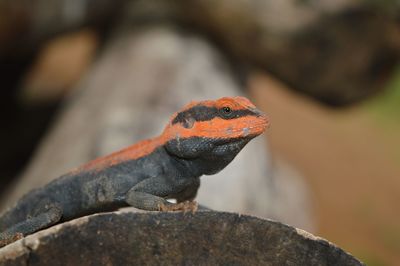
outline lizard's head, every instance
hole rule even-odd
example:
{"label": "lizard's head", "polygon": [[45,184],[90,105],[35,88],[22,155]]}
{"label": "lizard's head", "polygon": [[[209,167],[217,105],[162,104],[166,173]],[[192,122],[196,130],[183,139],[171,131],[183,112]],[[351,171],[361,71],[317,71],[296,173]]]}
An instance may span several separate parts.
{"label": "lizard's head", "polygon": [[269,120],[266,115],[257,109],[247,98],[241,97],[225,97],[217,100],[211,101],[192,102],[177,113],[173,115],[169,124],[162,135],[167,139],[166,144],[167,151],[181,158],[196,158],[200,157],[216,159],[233,157],[253,138],[263,133],[269,125]]}

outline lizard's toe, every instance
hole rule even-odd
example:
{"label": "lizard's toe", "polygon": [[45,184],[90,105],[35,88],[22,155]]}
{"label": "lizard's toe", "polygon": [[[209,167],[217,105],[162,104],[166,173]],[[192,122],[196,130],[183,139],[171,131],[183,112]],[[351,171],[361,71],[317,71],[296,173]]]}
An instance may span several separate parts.
{"label": "lizard's toe", "polygon": [[193,201],[186,201],[180,203],[167,205],[163,204],[159,205],[159,210],[162,211],[182,211],[185,213],[189,211],[190,211],[193,213],[197,212],[198,206],[197,202]]}
{"label": "lizard's toe", "polygon": [[195,201],[186,201],[182,204],[184,204],[183,208],[183,212],[185,213],[189,211],[192,211],[190,212],[195,213],[197,211],[198,207],[198,203]]}

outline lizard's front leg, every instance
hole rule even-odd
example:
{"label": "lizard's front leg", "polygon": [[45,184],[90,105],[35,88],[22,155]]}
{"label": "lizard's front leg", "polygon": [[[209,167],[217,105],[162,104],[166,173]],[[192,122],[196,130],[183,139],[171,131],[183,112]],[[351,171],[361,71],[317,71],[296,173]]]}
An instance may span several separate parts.
{"label": "lizard's front leg", "polygon": [[125,199],[126,203],[134,207],[145,210],[162,211],[177,211],[179,210],[196,212],[197,208],[197,203],[193,201],[187,201],[175,204],[168,202],[165,198],[176,194],[181,191],[186,187],[184,183],[180,184],[174,184],[167,181],[166,179],[158,177],[153,177],[144,180],[133,187],[127,192]]}
{"label": "lizard's front leg", "polygon": [[171,195],[173,196],[171,197],[176,199],[178,203],[188,201],[193,201],[197,194],[197,192],[200,186],[200,179],[198,178],[194,180],[194,182],[185,189],[181,191],[175,195]]}

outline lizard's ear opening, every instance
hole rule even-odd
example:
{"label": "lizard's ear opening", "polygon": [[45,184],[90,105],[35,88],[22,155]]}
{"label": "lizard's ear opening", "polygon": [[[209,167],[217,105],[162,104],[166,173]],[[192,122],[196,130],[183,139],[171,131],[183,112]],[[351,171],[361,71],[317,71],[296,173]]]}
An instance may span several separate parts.
{"label": "lizard's ear opening", "polygon": [[184,118],[182,123],[183,127],[186,127],[184,128],[189,129],[193,127],[195,122],[197,121],[193,118],[194,117],[188,116]]}

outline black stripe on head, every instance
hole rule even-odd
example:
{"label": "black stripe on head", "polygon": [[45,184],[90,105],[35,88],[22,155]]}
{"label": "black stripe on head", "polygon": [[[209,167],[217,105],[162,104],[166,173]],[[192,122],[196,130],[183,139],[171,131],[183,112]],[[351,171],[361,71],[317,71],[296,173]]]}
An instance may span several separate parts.
{"label": "black stripe on head", "polygon": [[218,112],[217,108],[198,105],[191,108],[182,112],[179,112],[175,118],[173,119],[172,124],[181,123],[185,123],[189,118],[193,119],[197,121],[207,121],[213,119],[218,113]]}
{"label": "black stripe on head", "polygon": [[173,119],[172,124],[181,123],[185,124],[188,120],[193,119],[196,121],[208,121],[213,119],[217,117],[224,119],[233,119],[245,116],[256,115],[253,111],[246,109],[235,110],[231,110],[230,113],[225,113],[223,109],[218,109],[215,107],[210,107],[198,105],[193,107],[189,109],[178,113],[176,117]]}

